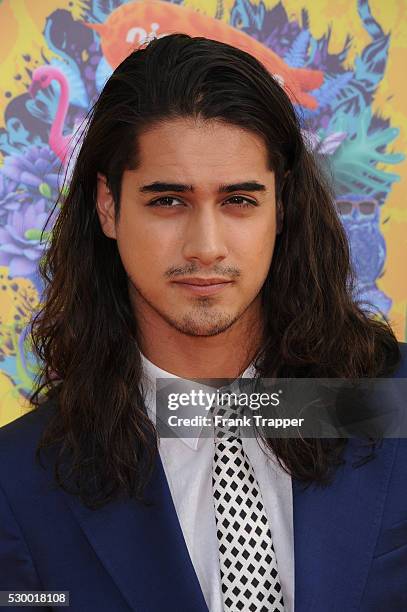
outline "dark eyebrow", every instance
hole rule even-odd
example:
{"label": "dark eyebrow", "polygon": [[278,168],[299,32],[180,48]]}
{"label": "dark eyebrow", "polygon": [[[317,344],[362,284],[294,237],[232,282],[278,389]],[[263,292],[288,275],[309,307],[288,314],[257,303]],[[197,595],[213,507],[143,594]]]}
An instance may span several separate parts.
{"label": "dark eyebrow", "polygon": [[[177,183],[157,182],[159,181],[140,187],[139,191],[142,193],[158,193],[170,191],[182,193],[185,192],[194,192],[194,187],[191,185]],[[254,192],[263,191],[267,191],[266,186],[256,181],[247,181],[244,182],[226,185],[224,184],[219,185],[218,190],[219,194],[232,192],[241,190]]]}

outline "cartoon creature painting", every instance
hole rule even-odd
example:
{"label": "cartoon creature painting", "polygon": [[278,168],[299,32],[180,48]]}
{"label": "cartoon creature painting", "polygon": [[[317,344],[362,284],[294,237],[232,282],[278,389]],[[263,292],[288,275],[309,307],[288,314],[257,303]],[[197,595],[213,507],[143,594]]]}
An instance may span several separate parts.
{"label": "cartoon creature painting", "polygon": [[348,194],[337,199],[336,205],[350,244],[352,262],[357,278],[357,301],[364,301],[366,310],[371,310],[370,304],[377,308],[383,313],[387,315],[392,305],[392,300],[382,291],[377,286],[376,281],[383,271],[386,257],[386,246],[384,238],[380,230],[380,205],[374,198],[362,195]]}
{"label": "cartoon creature painting", "polygon": [[203,36],[232,45],[248,52],[260,60],[286,90],[293,102],[309,109],[316,109],[318,104],[312,92],[323,84],[324,75],[322,70],[292,67],[271,50],[245,33],[219,20],[195,11],[191,8],[157,0],[131,2],[118,7],[111,13],[103,24],[87,23],[88,27],[96,31],[101,36],[101,46],[105,59],[114,70],[134,49],[153,38],[158,38],[170,33],[181,32],[194,36]]}

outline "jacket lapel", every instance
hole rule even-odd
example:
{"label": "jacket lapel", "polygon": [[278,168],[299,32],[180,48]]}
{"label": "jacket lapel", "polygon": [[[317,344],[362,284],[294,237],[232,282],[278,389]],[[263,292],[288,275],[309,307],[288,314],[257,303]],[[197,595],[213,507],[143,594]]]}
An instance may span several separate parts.
{"label": "jacket lapel", "polygon": [[147,507],[136,501],[115,501],[95,511],[86,508],[77,497],[65,494],[67,502],[90,543],[106,569],[110,574],[132,610],[148,610],[152,612],[161,612],[165,610],[177,612],[186,606],[195,612],[209,612],[206,604],[186,546],[159,455],[157,455],[155,470],[146,490],[146,498],[154,503]]}
{"label": "jacket lapel", "polygon": [[360,610],[360,603],[378,535],[385,501],[386,487],[390,475],[398,440],[386,439],[378,449],[376,458],[357,468],[352,468],[351,464],[367,452],[354,439],[350,439],[344,456],[346,464],[339,467],[333,483],[325,488],[312,486],[305,490],[298,481],[293,481],[294,547],[295,555],[295,612],[325,612],[329,610]]}

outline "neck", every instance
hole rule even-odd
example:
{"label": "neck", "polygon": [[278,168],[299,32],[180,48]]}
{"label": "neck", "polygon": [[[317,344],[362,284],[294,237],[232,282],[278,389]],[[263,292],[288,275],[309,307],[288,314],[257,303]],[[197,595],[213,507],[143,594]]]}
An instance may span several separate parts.
{"label": "neck", "polygon": [[189,336],[178,331],[148,307],[148,318],[145,313],[137,312],[139,327],[139,347],[145,357],[160,368],[177,376],[188,379],[212,379],[221,378],[234,379],[240,376],[251,363],[260,349],[262,338],[262,329],[260,303],[256,301],[247,310],[232,326],[225,331],[215,336],[206,337],[200,336]]}

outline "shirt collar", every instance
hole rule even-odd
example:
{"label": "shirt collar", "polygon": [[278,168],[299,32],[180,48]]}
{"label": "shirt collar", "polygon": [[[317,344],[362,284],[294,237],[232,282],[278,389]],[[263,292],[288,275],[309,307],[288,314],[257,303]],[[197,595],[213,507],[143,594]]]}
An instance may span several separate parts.
{"label": "shirt collar", "polygon": [[[176,375],[160,368],[148,359],[141,352],[142,366],[142,371],[143,389],[146,401],[146,407],[148,415],[155,424],[156,422],[156,378],[166,378],[181,379]],[[197,435],[193,437],[184,435],[189,428],[179,427],[171,427],[174,434],[177,437],[185,444],[193,450],[197,450],[198,443],[201,435],[203,426],[193,428]],[[252,362],[244,371],[239,378],[254,378],[256,375],[256,369]],[[203,407],[196,407],[194,414],[207,414]],[[202,386],[203,389],[213,392],[214,388]],[[186,407],[186,410],[190,411],[191,407]]]}

